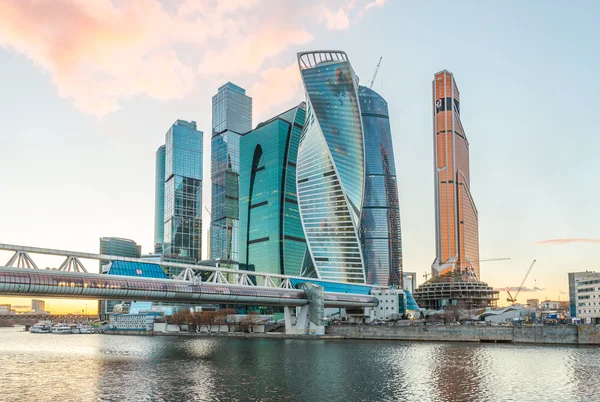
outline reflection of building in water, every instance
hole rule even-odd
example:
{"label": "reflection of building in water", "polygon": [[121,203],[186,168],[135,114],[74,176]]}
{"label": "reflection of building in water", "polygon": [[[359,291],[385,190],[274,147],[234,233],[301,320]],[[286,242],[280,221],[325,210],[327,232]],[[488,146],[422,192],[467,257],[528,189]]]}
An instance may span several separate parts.
{"label": "reflection of building in water", "polygon": [[476,344],[465,344],[464,347],[457,347],[451,343],[440,344],[436,351],[434,359],[430,362],[427,362],[432,373],[433,379],[431,386],[437,389],[437,395],[436,400],[447,401],[454,401],[465,400],[465,395],[472,396],[466,400],[486,400],[481,382],[481,374],[486,364],[486,356],[480,345]]}

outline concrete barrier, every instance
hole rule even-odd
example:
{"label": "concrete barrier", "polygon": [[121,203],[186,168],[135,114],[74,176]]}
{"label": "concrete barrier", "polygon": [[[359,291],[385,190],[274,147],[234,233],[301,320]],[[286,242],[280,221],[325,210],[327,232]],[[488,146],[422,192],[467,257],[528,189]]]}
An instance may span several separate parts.
{"label": "concrete barrier", "polygon": [[352,325],[335,325],[326,327],[326,335],[341,336],[348,339],[382,339],[428,341],[492,342],[554,344],[600,344],[600,327],[588,326],[543,326],[519,327],[437,326],[390,326]]}

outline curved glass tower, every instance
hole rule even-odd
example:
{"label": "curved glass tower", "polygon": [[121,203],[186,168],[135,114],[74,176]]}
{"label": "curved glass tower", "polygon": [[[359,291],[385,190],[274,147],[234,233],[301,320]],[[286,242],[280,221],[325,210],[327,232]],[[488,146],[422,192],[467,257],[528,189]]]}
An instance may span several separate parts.
{"label": "curved glass tower", "polygon": [[307,115],[305,126],[301,134],[297,166],[297,190],[301,219],[315,273],[319,278],[338,281],[364,283],[366,279],[359,236],[360,219],[362,210],[365,177],[363,132],[357,91],[358,81],[346,54],[339,51],[316,51],[299,53],[298,62],[306,93]]}
{"label": "curved glass tower", "polygon": [[387,101],[377,93],[368,87],[360,86],[358,92],[365,139],[365,192],[361,223],[361,241],[367,279],[367,283],[383,286],[392,285],[402,287],[402,251],[399,208],[397,183]]}

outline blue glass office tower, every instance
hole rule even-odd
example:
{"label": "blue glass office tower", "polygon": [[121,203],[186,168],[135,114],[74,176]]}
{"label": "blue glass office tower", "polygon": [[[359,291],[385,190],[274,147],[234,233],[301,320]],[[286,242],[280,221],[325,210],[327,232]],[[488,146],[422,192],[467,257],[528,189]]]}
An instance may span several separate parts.
{"label": "blue glass office tower", "polygon": [[383,286],[393,285],[402,288],[402,250],[397,182],[387,101],[370,88],[359,86],[358,92],[364,133],[365,149],[365,185],[364,202],[361,220],[361,243],[367,279],[367,283]]}
{"label": "blue glass office tower", "polygon": [[357,91],[358,81],[346,54],[339,51],[318,51],[298,53],[298,61],[308,103],[306,123],[300,138],[297,168],[297,189],[301,218],[314,269],[318,278],[348,282],[365,283],[366,278],[359,236],[360,219],[362,211],[365,174],[363,132]]}
{"label": "blue glass office tower", "polygon": [[300,276],[302,264],[307,250],[302,224],[300,220],[296,190],[296,171],[298,147],[306,113],[305,102],[261,124],[240,138],[240,254],[239,262],[259,272]]}
{"label": "blue glass office tower", "polygon": [[177,120],[165,135],[165,171],[164,194],[164,260],[190,262],[195,263],[201,259],[202,199],[202,189],[203,133],[197,130],[196,123]]}
{"label": "blue glass office tower", "polygon": [[[141,246],[137,244],[133,240],[115,237],[102,237],[99,241],[99,254],[122,257],[140,258],[141,254]],[[100,320],[107,320],[115,305],[121,303],[121,301],[115,300],[98,300],[98,312]],[[104,260],[99,260],[100,269],[99,273],[105,273],[102,267],[108,267],[108,264],[112,261]]]}
{"label": "blue glass office tower", "polygon": [[221,261],[221,265],[227,265],[236,266],[239,259],[239,181],[240,135],[252,130],[252,99],[245,94],[245,90],[231,83],[228,83],[219,88],[218,92],[212,99],[212,108],[213,128],[211,144],[211,164],[212,198],[210,238],[210,259]]}
{"label": "blue glass office tower", "polygon": [[155,189],[155,211],[154,234],[154,245],[155,253],[162,254],[163,250],[164,234],[164,198],[165,176],[165,146],[163,145],[158,148],[156,155]]}

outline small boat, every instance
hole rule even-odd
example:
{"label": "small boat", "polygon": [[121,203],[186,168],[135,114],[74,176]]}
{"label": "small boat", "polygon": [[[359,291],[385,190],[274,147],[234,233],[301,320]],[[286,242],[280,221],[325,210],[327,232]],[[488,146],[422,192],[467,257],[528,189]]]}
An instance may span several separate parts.
{"label": "small boat", "polygon": [[31,333],[50,333],[52,328],[50,323],[46,323],[40,322],[41,323],[37,323],[30,328],[29,331]]}
{"label": "small boat", "polygon": [[81,325],[79,328],[79,333],[84,334],[92,334],[95,332],[93,327],[88,325]]}
{"label": "small boat", "polygon": [[51,332],[55,334],[72,334],[72,329],[69,325],[59,324],[52,327]]}

